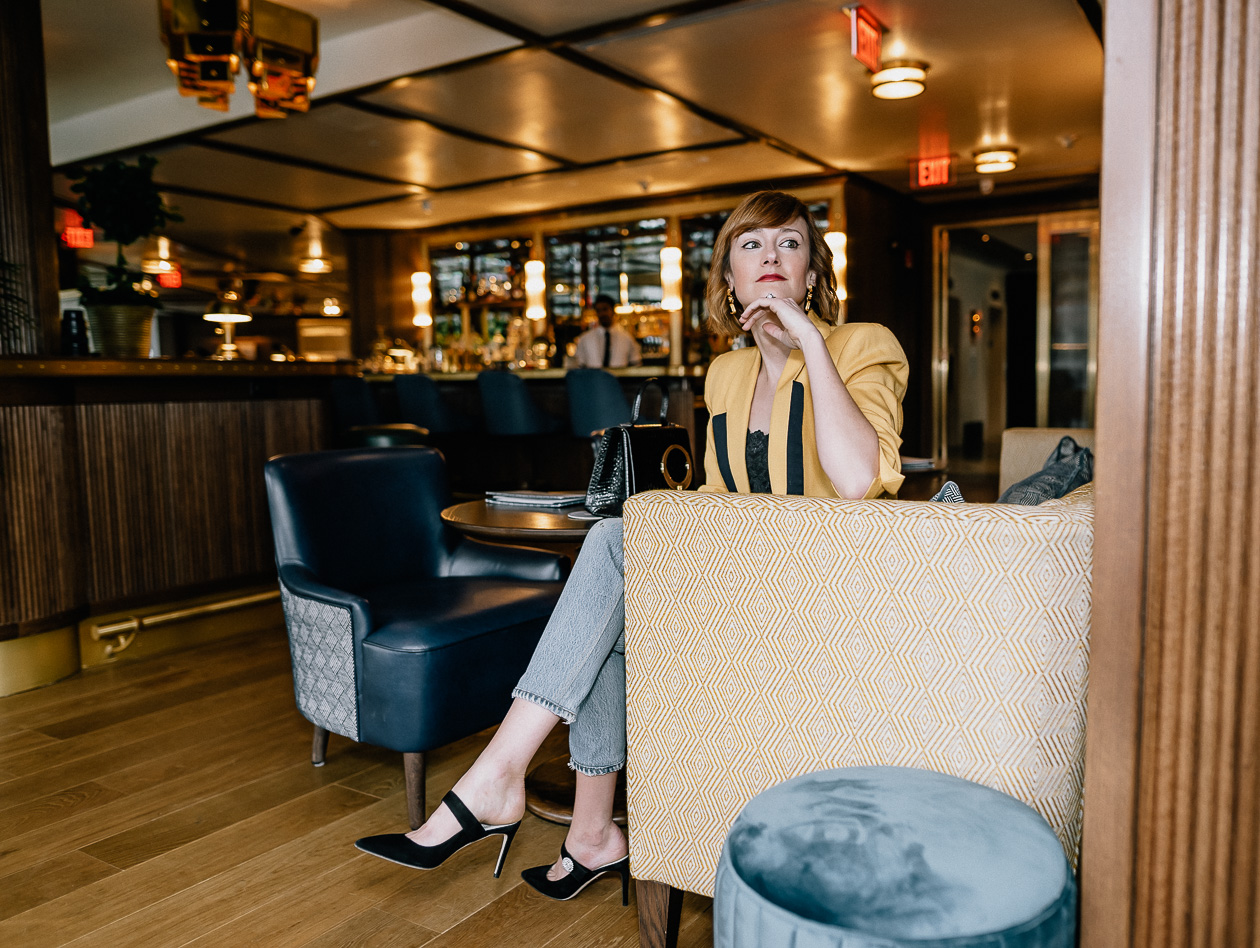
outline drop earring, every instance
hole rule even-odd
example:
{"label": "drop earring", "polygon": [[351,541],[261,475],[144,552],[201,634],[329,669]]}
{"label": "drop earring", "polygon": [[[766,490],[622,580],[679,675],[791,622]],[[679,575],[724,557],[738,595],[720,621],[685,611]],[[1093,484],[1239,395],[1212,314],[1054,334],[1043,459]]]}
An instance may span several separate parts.
{"label": "drop earring", "polygon": [[728,288],[726,298],[729,314],[734,317],[737,313],[737,305],[731,288],[728,284]]}
{"label": "drop earring", "polygon": [[807,289],[803,304],[803,309],[806,314],[810,314],[814,290],[814,286],[812,283]]}

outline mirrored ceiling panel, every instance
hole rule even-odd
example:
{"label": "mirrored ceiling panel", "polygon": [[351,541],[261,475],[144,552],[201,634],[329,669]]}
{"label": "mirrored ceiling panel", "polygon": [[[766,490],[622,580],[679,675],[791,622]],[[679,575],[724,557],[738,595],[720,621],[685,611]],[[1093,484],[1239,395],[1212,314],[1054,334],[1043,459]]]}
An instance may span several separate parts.
{"label": "mirrored ceiling panel", "polygon": [[[1101,45],[1076,3],[1065,0],[1023,0],[1018,5],[955,0],[947,4],[887,0],[869,5],[889,28],[883,39],[884,59],[905,58],[929,64],[925,93],[900,102],[876,99],[870,92],[869,73],[850,56],[850,25],[842,6],[830,0],[785,0],[722,8],[648,29],[583,45],[584,52],[706,107],[788,142],[834,166],[850,170],[896,169],[914,158],[953,153],[966,158],[985,141],[1006,138],[1020,149],[1020,173],[1059,173],[1059,166],[1097,165],[1101,131]],[[741,68],[731,50],[743,50],[752,68]]]}
{"label": "mirrored ceiling panel", "polygon": [[556,167],[556,163],[530,151],[500,147],[446,132],[426,122],[380,115],[346,105],[328,104],[281,122],[253,123],[208,137],[213,140],[315,161],[325,165],[387,177],[398,182],[433,187],[442,187],[541,171]]}
{"label": "mirrored ceiling panel", "polygon": [[300,209],[310,210],[382,198],[407,192],[409,188],[351,178],[289,164],[269,161],[196,145],[174,147],[161,152],[153,178],[159,183]]}
{"label": "mirrored ceiling panel", "polygon": [[506,19],[544,36],[553,36],[597,24],[622,20],[650,13],[668,4],[662,0],[550,0],[544,3],[537,0],[474,0],[469,4],[496,16]]}
{"label": "mirrored ceiling panel", "polygon": [[456,127],[473,129],[492,138],[579,163],[650,153],[737,138],[738,134],[699,117],[669,96],[631,86],[583,68],[542,49],[517,50],[473,65],[416,78],[402,79],[380,92],[365,96],[365,100],[433,118]]}
{"label": "mirrored ceiling panel", "polygon": [[553,172],[503,183],[434,194],[326,215],[336,226],[346,228],[430,228],[460,221],[483,219],[492,207],[494,216],[527,214],[586,205],[605,201],[655,197],[739,182],[771,182],[819,173],[822,168],[764,145],[748,143],[706,150],[683,152],[569,172]]}
{"label": "mirrored ceiling panel", "polygon": [[[290,232],[304,225],[307,219],[302,214],[279,211],[234,202],[203,198],[185,194],[165,193],[166,202],[178,209],[186,220],[169,224],[162,232],[175,241],[217,258],[225,264],[233,260],[252,269],[264,269],[296,274],[298,254],[296,239]],[[323,230],[326,251],[335,259],[343,257],[342,236],[330,227]]]}

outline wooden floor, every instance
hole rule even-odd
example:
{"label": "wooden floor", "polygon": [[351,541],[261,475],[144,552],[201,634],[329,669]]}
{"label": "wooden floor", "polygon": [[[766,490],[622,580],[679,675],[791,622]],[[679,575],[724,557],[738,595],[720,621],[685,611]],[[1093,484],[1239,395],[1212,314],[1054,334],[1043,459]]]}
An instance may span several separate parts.
{"label": "wooden floor", "polygon": [[[434,872],[416,872],[358,853],[351,844],[356,837],[406,828],[401,756],[333,737],[325,768],[309,765],[310,726],[296,713],[283,631],[261,638],[237,639],[173,655],[102,669],[32,692],[0,699],[0,945],[9,946],[264,946],[415,946],[635,946],[638,942],[636,907],[622,908],[618,880],[602,879],[568,904],[547,900],[520,881],[520,869],[555,860],[564,829],[527,816],[499,881],[491,876],[497,842],[471,847]],[[428,790],[431,809],[488,739],[489,731],[432,754]],[[712,945],[711,900],[686,895],[680,946]],[[564,728],[558,728],[539,759],[563,751]]]}

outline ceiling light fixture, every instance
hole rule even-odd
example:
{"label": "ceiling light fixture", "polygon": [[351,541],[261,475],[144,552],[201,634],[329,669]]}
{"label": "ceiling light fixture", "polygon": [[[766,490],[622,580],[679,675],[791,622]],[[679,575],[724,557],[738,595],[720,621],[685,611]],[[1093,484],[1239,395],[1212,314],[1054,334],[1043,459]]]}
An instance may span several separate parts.
{"label": "ceiling light fixture", "polygon": [[209,306],[204,316],[204,320],[220,323],[223,336],[223,341],[211,358],[224,361],[232,361],[240,358],[239,351],[235,341],[235,324],[252,321],[252,313],[244,302],[244,296],[241,280],[231,277],[222,287],[217,297]]}
{"label": "ceiling light fixture", "polygon": [[303,273],[314,274],[325,274],[331,272],[333,268],[331,260],[325,255],[322,239],[322,224],[318,218],[309,217],[305,225],[299,232],[305,231],[305,245],[303,254],[298,259],[298,270]]}
{"label": "ceiling light fixture", "polygon": [[196,97],[201,106],[227,112],[241,62],[247,64],[250,90],[255,98],[255,114],[263,118],[283,117],[290,111],[308,111],[318,61],[318,20],[309,14],[266,0],[158,0],[161,38],[167,49],[167,64],[176,78],[180,95]]}
{"label": "ceiling light fixture", "polygon": [[920,95],[925,89],[926,73],[929,67],[926,63],[907,60],[898,60],[882,64],[882,68],[871,75],[872,95],[882,99],[905,99]]}
{"label": "ceiling light fixture", "polygon": [[1016,166],[1018,149],[1008,147],[1002,148],[991,148],[974,152],[975,172],[983,174],[991,174],[1012,171]]}
{"label": "ceiling light fixture", "polygon": [[545,261],[537,259],[531,259],[524,263],[525,279],[524,287],[526,298],[526,317],[532,320],[540,320],[546,317],[545,298],[546,285],[545,268]]}
{"label": "ceiling light fixture", "polygon": [[411,274],[413,311],[413,325],[420,327],[426,327],[433,325],[432,312],[432,299],[431,274],[426,271],[416,271]]}

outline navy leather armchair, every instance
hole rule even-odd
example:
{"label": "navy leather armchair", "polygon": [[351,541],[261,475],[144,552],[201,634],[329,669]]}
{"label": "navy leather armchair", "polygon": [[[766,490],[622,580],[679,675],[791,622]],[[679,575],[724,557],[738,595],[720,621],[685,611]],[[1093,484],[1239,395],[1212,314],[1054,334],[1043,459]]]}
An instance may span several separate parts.
{"label": "navy leather armchair", "polygon": [[439,451],[421,447],[343,449],[277,457],[268,462],[265,470],[282,599],[290,642],[298,708],[315,726],[312,763],[323,764],[329,732],[403,753],[412,828],[424,822],[424,753],[499,722],[510,704],[510,691],[525,668],[562,588],[569,564],[564,557],[544,551],[486,544],[458,535],[439,519],[448,499],[444,461]]}

